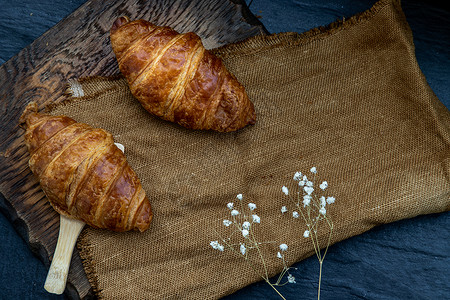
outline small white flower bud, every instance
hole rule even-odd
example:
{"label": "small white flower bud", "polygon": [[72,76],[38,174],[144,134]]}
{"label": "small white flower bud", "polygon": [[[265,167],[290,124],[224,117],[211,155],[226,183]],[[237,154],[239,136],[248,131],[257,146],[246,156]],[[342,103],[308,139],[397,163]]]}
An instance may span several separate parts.
{"label": "small white flower bud", "polygon": [[327,197],[327,199],[326,200],[328,204],[333,204],[335,201],[335,197]]}
{"label": "small white flower bud", "polygon": [[227,227],[229,227],[232,223],[232,221],[228,220],[223,220],[223,224]]}
{"label": "small white flower bud", "polygon": [[321,207],[325,207],[326,205],[326,201],[324,196],[321,196],[319,200],[320,200]]}
{"label": "small white flower bud", "polygon": [[296,211],[295,210],[292,214],[293,217],[295,218],[299,218],[299,213]]}
{"label": "small white flower bud", "polygon": [[252,215],[253,222],[256,223],[260,223],[260,217],[256,215]]}
{"label": "small white flower bud", "polygon": [[218,250],[223,252],[224,250],[224,246],[218,243],[220,242],[216,241],[211,241],[210,244],[213,249]]}
{"label": "small white flower bud", "polygon": [[243,195],[241,194],[239,194],[235,197],[239,200],[242,200],[243,199]]}
{"label": "small white flower bud", "polygon": [[252,210],[256,209],[256,204],[252,203],[249,203],[248,206],[251,211],[254,211]]}
{"label": "small white flower bud", "polygon": [[302,173],[300,172],[296,172],[294,175],[293,180],[300,180],[301,176],[302,178]]}
{"label": "small white flower bud", "polygon": [[240,212],[234,209],[231,211],[231,215],[233,216],[237,216],[239,213]]}
{"label": "small white flower bud", "polygon": [[286,195],[290,194],[289,193],[288,188],[285,186],[282,187],[282,192]]}
{"label": "small white flower bud", "polygon": [[303,201],[304,207],[309,206],[310,202],[311,202],[312,196],[308,195],[304,195],[303,198],[304,200]]}
{"label": "small white flower bud", "polygon": [[213,249],[216,249],[219,243],[217,242],[219,241],[212,241],[211,240],[210,245]]}
{"label": "small white flower bud", "polygon": [[304,189],[305,192],[309,195],[311,195],[313,193],[314,189],[314,188],[309,186],[305,186]]}
{"label": "small white flower bud", "polygon": [[317,172],[317,171],[316,167],[312,167],[310,170],[310,172],[316,174]]}
{"label": "small white flower bud", "polygon": [[247,237],[249,235],[249,231],[247,229],[243,229],[242,232],[243,237]]}
{"label": "small white flower bud", "polygon": [[308,238],[310,234],[311,233],[307,230],[306,229],[303,235],[305,238]]}
{"label": "small white flower bud", "polygon": [[245,255],[246,251],[246,248],[244,244],[241,244],[240,247],[240,251],[242,255]]}
{"label": "small white flower bud", "polygon": [[281,243],[279,247],[281,251],[285,251],[289,248],[288,247],[287,245],[283,243],[282,245]]}
{"label": "small white flower bud", "polygon": [[231,210],[232,208],[233,210],[234,204],[231,202],[227,204],[227,208]]}
{"label": "small white flower bud", "polygon": [[295,277],[290,274],[288,276],[288,282],[291,283],[296,283],[295,278]]}
{"label": "small white flower bud", "polygon": [[281,259],[282,257],[282,255],[279,251],[277,254],[277,257]]}
{"label": "small white flower bud", "polygon": [[281,209],[281,211],[283,214],[288,211],[287,207],[286,206],[282,206]]}
{"label": "small white flower bud", "polygon": [[328,186],[328,185],[327,181],[323,181],[320,185],[319,187],[323,190],[325,190]]}
{"label": "small white flower bud", "polygon": [[326,211],[325,207],[322,207],[319,211],[320,214],[325,215],[326,213]]}
{"label": "small white flower bud", "polygon": [[248,230],[249,229],[251,224],[249,223],[251,222],[245,221],[242,225],[243,228]]}

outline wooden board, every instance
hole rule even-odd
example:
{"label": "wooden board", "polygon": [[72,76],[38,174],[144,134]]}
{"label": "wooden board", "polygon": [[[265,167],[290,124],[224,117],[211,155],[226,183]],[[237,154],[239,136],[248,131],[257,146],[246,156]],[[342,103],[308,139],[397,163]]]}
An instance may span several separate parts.
{"label": "wooden board", "polygon": [[[158,25],[170,26],[181,32],[193,31],[200,35],[207,49],[242,40],[255,35],[268,33],[262,24],[253,16],[243,0],[197,0],[191,1],[175,0],[135,1],[119,0],[113,1],[93,0],[87,2],[15,56],[0,67],[0,112],[1,118],[0,145],[0,207],[6,214],[17,230],[28,243],[31,250],[37,254],[48,267],[55,248],[59,229],[59,216],[49,205],[36,179],[28,168],[28,155],[23,138],[24,131],[18,126],[18,120],[26,104],[31,101],[36,101],[42,108],[51,103],[60,103],[65,97],[64,92],[68,79],[90,76],[104,76],[117,75],[119,71],[109,43],[109,29],[112,23],[118,16],[127,15],[132,19],[143,18],[151,21]],[[82,265],[79,253],[75,250],[72,260],[66,291],[66,295],[71,299],[87,299],[94,297]]]}

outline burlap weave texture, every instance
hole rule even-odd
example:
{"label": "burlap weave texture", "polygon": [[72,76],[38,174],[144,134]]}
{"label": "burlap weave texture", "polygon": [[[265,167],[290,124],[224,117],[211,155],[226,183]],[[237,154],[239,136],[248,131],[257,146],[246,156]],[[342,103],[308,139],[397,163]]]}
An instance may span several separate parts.
{"label": "burlap weave texture", "polygon": [[92,78],[80,80],[84,95],[53,109],[52,114],[65,114],[77,120],[113,132],[116,141],[125,145],[125,154],[141,180],[153,207],[154,221],[146,233],[116,233],[88,228],[84,231],[79,245],[88,275],[99,297],[107,299],[213,299],[221,297],[260,279],[236,254],[214,251],[208,242],[219,239],[214,231],[225,232],[221,220],[230,216],[225,204],[236,201],[236,194],[243,193],[245,201],[256,203],[261,225],[257,233],[264,241],[278,241],[264,247],[271,276],[282,270],[276,255],[278,243],[289,244],[288,258],[291,264],[313,254],[313,249],[309,240],[303,238],[304,224],[282,215],[279,208],[288,203],[281,191],[283,185],[294,187],[292,177],[295,171],[307,171],[313,166],[317,167],[319,179],[328,180],[330,193],[337,199],[328,211],[335,224],[333,243],[366,231],[374,226],[418,215],[450,210],[450,114],[431,91],[415,60],[412,36],[398,1],[381,0],[370,11],[325,30],[314,30],[302,35],[291,33],[256,37],[241,43],[214,50],[245,87],[257,110],[257,123],[232,134],[192,131],[150,116],[131,95],[125,81],[120,78]]}

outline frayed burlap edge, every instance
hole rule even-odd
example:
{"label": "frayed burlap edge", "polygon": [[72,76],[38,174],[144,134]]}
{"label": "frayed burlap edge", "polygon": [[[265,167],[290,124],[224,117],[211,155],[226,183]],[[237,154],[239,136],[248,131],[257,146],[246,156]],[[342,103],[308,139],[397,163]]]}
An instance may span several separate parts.
{"label": "frayed burlap edge", "polygon": [[[48,104],[43,111],[50,114],[56,109],[70,104],[75,101],[84,100],[95,100],[99,95],[115,90],[122,88],[120,86],[116,86],[93,93],[85,92],[82,85],[87,82],[91,84],[98,82],[102,82],[109,81],[117,83],[121,79],[125,78],[121,75],[116,75],[105,77],[99,76],[83,77],[75,79],[70,79],[66,84],[64,93],[65,97],[61,102]],[[126,84],[125,79],[122,84]]]}
{"label": "frayed burlap edge", "polygon": [[[328,25],[314,28],[303,33],[291,32],[278,33],[267,35],[258,35],[247,39],[243,41],[227,45],[209,50],[217,56],[223,58],[257,53],[260,51],[265,51],[282,46],[296,46],[305,45],[315,41],[324,39],[339,32],[350,28],[354,26],[369,20],[385,7],[391,5],[397,10],[401,10],[401,0],[380,0],[367,10],[357,14],[347,19],[344,17],[341,21],[340,19]],[[409,26],[405,18],[402,23],[408,27]]]}
{"label": "frayed burlap edge", "polygon": [[87,278],[97,299],[103,299],[101,292],[99,288],[98,277],[96,270],[96,264],[92,252],[92,246],[86,237],[86,229],[84,229],[80,235],[77,244],[77,248],[82,261]]}

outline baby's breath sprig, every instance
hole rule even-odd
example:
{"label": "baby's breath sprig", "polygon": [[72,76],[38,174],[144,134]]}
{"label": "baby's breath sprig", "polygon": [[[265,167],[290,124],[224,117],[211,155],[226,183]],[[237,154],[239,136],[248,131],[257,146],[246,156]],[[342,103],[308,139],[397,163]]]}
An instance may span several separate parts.
{"label": "baby's breath sprig", "polygon": [[[333,228],[333,223],[327,211],[327,204],[330,205],[335,202],[335,198],[330,196],[325,196],[328,186],[328,181],[323,181],[317,188],[316,181],[317,170],[315,166],[310,169],[313,179],[311,180],[305,175],[300,172],[296,172],[292,179],[297,182],[296,192],[292,195],[286,186],[282,186],[282,192],[291,200],[294,205],[294,209],[291,214],[293,218],[298,219],[302,218],[306,225],[306,230],[303,231],[303,238],[309,238],[312,242],[319,264],[318,300],[320,298],[322,271],[322,265],[330,245]],[[327,244],[322,251],[318,236],[319,228],[319,224],[325,224],[329,227]],[[287,206],[281,206],[281,213],[284,214],[288,212]],[[323,195],[318,195],[318,191]]]}
{"label": "baby's breath sprig", "polygon": [[[219,240],[209,242],[213,249],[223,252],[229,250],[245,261],[265,282],[269,284],[282,299],[285,299],[282,294],[275,288],[290,283],[295,283],[295,277],[288,272],[292,267],[288,267],[285,257],[285,253],[288,249],[287,245],[283,243],[279,245],[279,250],[276,255],[282,261],[283,269],[274,284],[270,280],[266,262],[261,250],[262,245],[276,242],[260,242],[256,237],[254,227],[261,223],[261,219],[256,212],[257,207],[255,203],[249,203],[245,206],[243,203],[243,195],[239,193],[236,197],[237,203],[231,201],[226,205],[229,211],[230,217],[223,220],[222,222],[229,232],[229,237],[223,238],[216,230],[216,234],[220,237],[220,243]],[[262,267],[262,271],[255,266],[254,259],[251,259],[250,255],[255,255],[260,260]],[[287,273],[287,278],[283,283],[282,281]]]}

